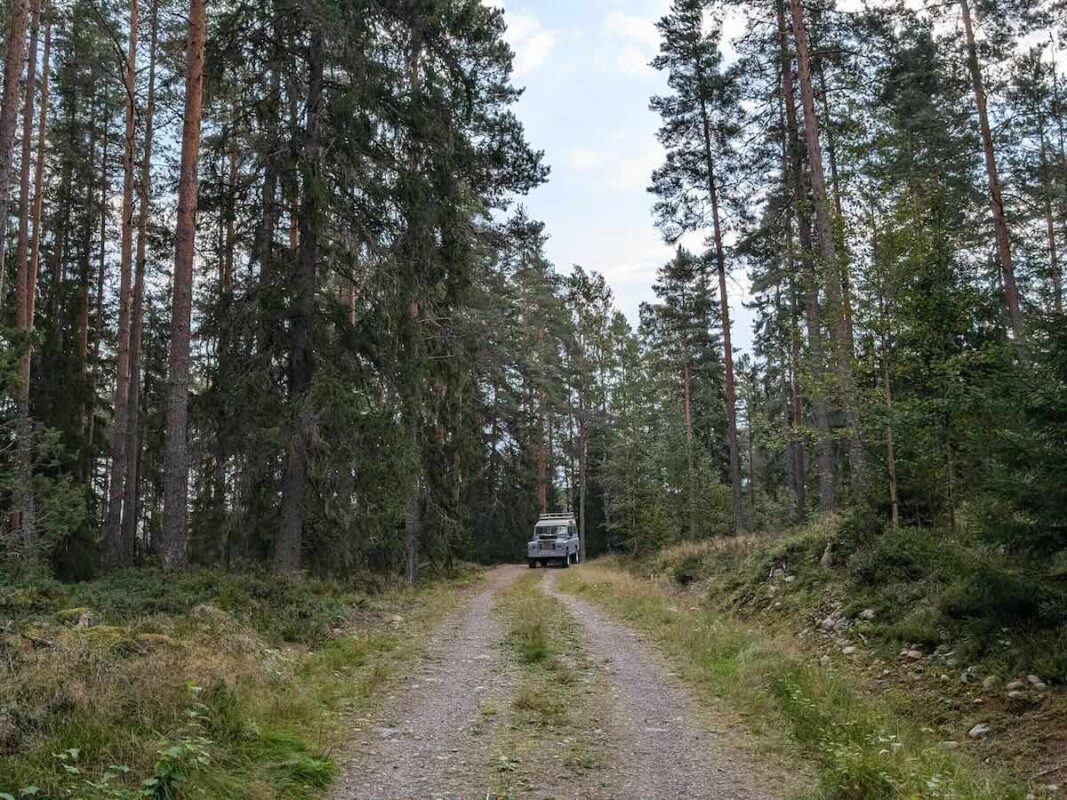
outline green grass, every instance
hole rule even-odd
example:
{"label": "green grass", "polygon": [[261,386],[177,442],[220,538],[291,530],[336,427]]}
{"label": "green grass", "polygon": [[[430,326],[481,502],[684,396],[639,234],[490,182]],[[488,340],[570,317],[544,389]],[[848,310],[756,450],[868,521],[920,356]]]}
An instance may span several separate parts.
{"label": "green grass", "polygon": [[[600,605],[616,617],[660,643],[683,677],[708,698],[719,698],[765,746],[798,764],[812,763],[817,771],[817,797],[827,800],[903,800],[911,798],[969,800],[1023,800],[1025,790],[982,769],[961,753],[948,751],[918,726],[898,716],[876,699],[862,695],[846,675],[809,663],[790,636],[778,635],[765,628],[751,626],[722,611],[704,606],[689,593],[673,590],[667,582],[638,577],[609,563],[588,565],[563,577],[561,587]],[[675,555],[677,563],[710,558],[710,554],[692,548]],[[717,568],[716,574],[723,582],[734,580]],[[735,542],[722,547],[743,549],[744,544]]]}
{"label": "green grass", "polygon": [[0,587],[0,626],[11,620],[0,640],[0,731],[7,729],[0,759],[0,792],[18,796],[39,786],[38,797],[115,798],[310,798],[322,795],[339,771],[334,757],[343,741],[342,715],[369,707],[381,693],[382,686],[420,653],[420,640],[459,600],[455,580],[430,582],[417,588],[368,589],[363,585],[206,572],[171,580],[153,572],[127,572],[87,584],[67,586],[48,581]]}

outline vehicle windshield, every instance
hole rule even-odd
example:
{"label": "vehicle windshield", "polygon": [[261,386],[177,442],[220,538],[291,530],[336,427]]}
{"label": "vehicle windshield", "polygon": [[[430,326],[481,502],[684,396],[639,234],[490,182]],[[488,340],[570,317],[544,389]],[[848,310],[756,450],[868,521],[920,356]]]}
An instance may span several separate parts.
{"label": "vehicle windshield", "polygon": [[568,538],[568,526],[564,525],[556,525],[554,526],[538,526],[536,533],[539,538]]}

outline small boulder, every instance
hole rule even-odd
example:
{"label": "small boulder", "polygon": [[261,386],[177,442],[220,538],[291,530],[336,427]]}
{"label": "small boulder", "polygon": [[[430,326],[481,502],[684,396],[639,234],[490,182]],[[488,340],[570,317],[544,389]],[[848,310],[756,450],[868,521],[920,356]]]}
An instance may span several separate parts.
{"label": "small boulder", "polygon": [[1015,690],[1020,690],[1025,688],[1026,684],[1022,681],[1017,680],[1013,680],[1006,684],[1005,688],[1010,691]]}
{"label": "small boulder", "polygon": [[820,665],[824,668],[830,668],[832,661],[829,655],[823,655],[820,660]]}
{"label": "small boulder", "polygon": [[835,616],[829,615],[819,622],[819,626],[821,629],[829,631],[835,628],[838,620]]}
{"label": "small boulder", "polygon": [[904,657],[911,660],[917,661],[923,659],[923,654],[921,650],[915,649],[909,649],[903,652]]}
{"label": "small boulder", "polygon": [[833,543],[828,543],[820,560],[820,565],[825,568],[827,568],[831,566],[833,562]]}
{"label": "small boulder", "polygon": [[843,648],[842,651],[843,655],[849,656],[854,655],[857,651],[857,647],[850,645]]}
{"label": "small boulder", "polygon": [[792,583],[796,581],[796,576],[794,575],[788,575],[784,577],[784,581],[787,583]]}
{"label": "small boulder", "polygon": [[875,619],[876,615],[875,609],[871,608],[867,608],[860,612],[859,618],[866,621],[871,621]]}
{"label": "small boulder", "polygon": [[968,732],[968,736],[973,739],[980,739],[985,737],[992,733],[992,727],[987,723],[978,723],[971,728]]}
{"label": "small boulder", "polygon": [[982,681],[982,685],[984,689],[989,690],[994,689],[999,682],[999,678],[994,675],[989,675]]}
{"label": "small boulder", "polygon": [[1036,675],[1031,674],[1027,676],[1027,680],[1030,685],[1039,690],[1043,690],[1047,688],[1047,685]]}
{"label": "small boulder", "polygon": [[952,740],[948,740],[940,743],[941,747],[946,750],[955,750],[959,748],[959,742]]}

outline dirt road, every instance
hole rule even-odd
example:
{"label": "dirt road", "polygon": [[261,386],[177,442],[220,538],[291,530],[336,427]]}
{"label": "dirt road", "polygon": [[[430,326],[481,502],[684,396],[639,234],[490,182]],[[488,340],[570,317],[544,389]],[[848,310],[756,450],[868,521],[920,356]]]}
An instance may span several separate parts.
{"label": "dirt road", "polygon": [[[508,630],[493,610],[494,600],[525,568],[502,567],[492,571],[483,589],[445,625],[431,645],[425,662],[387,699],[380,714],[361,723],[356,739],[356,754],[349,766],[336,800],[407,800],[417,798],[485,798],[493,794],[497,740],[509,734],[510,716],[522,680],[521,669],[504,643]],[[596,680],[589,683],[597,713],[586,721],[590,728],[574,737],[595,736],[602,743],[597,768],[566,772],[567,745],[537,755],[549,781],[520,791],[521,796],[536,798],[616,797],[631,800],[682,798],[686,800],[772,800],[774,791],[756,786],[759,781],[746,758],[723,741],[685,687],[674,678],[660,658],[627,629],[608,619],[592,606],[555,589],[556,571],[543,571],[542,590],[559,600],[578,623],[585,639],[580,646],[597,668]]]}

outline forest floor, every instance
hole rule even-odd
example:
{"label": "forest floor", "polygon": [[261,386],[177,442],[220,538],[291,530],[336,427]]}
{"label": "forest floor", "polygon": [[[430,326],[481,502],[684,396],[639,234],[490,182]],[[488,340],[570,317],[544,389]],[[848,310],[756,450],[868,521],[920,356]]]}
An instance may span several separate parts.
{"label": "forest floor", "polygon": [[1010,687],[1020,665],[998,650],[954,664],[963,644],[928,645],[897,591],[859,594],[823,562],[824,540],[740,538],[678,547],[643,561],[608,558],[567,570],[507,566],[429,580],[415,589],[205,572],[168,580],[158,573],[130,572],[75,586],[42,581],[0,586],[0,798],[132,799],[139,797],[206,797],[221,800],[405,800],[409,798],[706,798],[710,800],[1043,800],[1060,796],[1065,696],[1053,685]]}

